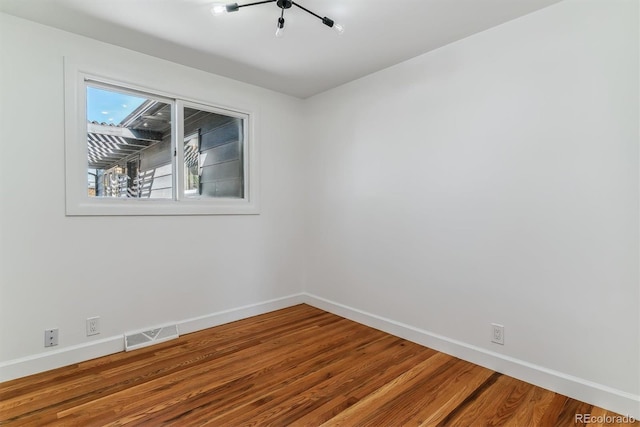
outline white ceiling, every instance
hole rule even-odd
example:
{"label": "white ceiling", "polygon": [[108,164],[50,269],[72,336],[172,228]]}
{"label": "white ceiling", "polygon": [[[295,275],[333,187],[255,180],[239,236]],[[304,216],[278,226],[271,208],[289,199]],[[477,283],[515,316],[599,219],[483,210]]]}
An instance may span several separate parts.
{"label": "white ceiling", "polygon": [[[186,65],[302,98],[308,97],[555,3],[560,0],[296,0],[299,4],[322,16],[327,16],[346,28],[341,37],[318,19],[295,7],[285,11],[286,26],[285,38],[274,38],[275,28],[280,9],[273,3],[242,8],[237,12],[215,17],[208,12],[215,1],[200,0],[0,0],[0,11]],[[255,0],[238,0],[239,5]]]}

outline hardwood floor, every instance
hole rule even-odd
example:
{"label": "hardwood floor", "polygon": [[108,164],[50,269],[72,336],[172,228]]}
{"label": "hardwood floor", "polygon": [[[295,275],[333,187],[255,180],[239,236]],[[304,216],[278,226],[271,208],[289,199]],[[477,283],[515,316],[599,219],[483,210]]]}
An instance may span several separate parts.
{"label": "hardwood floor", "polygon": [[301,305],[183,336],[176,340],[127,353],[120,353],[0,384],[0,424],[37,426],[42,425],[86,426],[121,425],[234,426],[255,425],[296,426],[475,426],[498,425],[523,426],[577,426],[585,424],[576,420],[576,414],[589,414],[593,417],[616,416],[610,412],[531,385],[306,305]]}

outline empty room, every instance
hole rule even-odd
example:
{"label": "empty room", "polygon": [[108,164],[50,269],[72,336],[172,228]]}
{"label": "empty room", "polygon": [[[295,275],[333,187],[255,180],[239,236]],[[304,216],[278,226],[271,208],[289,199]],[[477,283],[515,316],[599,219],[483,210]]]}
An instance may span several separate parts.
{"label": "empty room", "polygon": [[0,0],[0,425],[353,426],[533,426],[640,425],[640,0],[287,0],[220,2],[201,0]]}

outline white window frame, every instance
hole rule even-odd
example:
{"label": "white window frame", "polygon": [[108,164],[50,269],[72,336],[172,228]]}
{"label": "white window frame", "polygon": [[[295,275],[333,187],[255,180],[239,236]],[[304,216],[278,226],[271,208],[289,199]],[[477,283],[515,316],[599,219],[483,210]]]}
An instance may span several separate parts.
{"label": "white window frame", "polygon": [[[208,100],[195,100],[169,91],[143,85],[126,78],[121,72],[106,76],[95,66],[80,64],[71,58],[65,58],[64,66],[65,86],[65,154],[66,216],[154,215],[206,215],[259,214],[257,171],[258,160],[253,135],[254,113],[234,108],[218,106]],[[173,163],[174,191],[174,199],[137,199],[98,197],[89,197],[87,189],[87,144],[86,89],[87,84],[126,90],[140,93],[149,98],[172,103],[172,150],[175,154]],[[184,162],[184,145],[183,114],[183,107],[196,108],[243,119],[243,148],[244,198],[214,198],[184,197],[184,174],[182,170]]]}

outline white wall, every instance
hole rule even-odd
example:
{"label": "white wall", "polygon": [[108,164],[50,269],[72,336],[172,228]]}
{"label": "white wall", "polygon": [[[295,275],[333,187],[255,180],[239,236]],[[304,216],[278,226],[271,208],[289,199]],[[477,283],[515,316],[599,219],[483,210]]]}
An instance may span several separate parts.
{"label": "white wall", "polygon": [[[72,362],[71,353],[84,358],[118,350],[115,341],[91,354],[71,351],[130,330],[178,320],[193,328],[303,300],[385,328],[535,383],[622,412],[638,414],[640,349],[638,130],[638,5],[636,0],[569,0],[304,101],[0,14],[0,146],[0,375],[21,374],[17,367],[42,357],[60,365]],[[64,214],[63,56],[90,57],[95,55],[159,70],[149,77],[151,83],[172,82],[188,96],[256,109],[259,119],[256,136],[261,156],[261,216],[67,218]],[[145,246],[134,264],[96,265],[95,253],[114,253],[132,234]],[[86,339],[83,319],[97,315],[102,317],[102,335]],[[60,327],[60,348],[43,349],[44,328]],[[505,347],[489,343],[489,323],[505,324]],[[161,256],[167,244],[180,249],[171,260]],[[218,242],[211,252],[204,251],[211,241]]]}
{"label": "white wall", "polygon": [[[346,308],[344,312],[420,332],[459,353],[469,350],[518,365],[618,395],[640,415],[639,286],[638,1],[600,1],[578,0],[558,4],[311,98],[306,106],[309,119],[308,186],[308,291],[334,308]],[[490,325],[493,321],[505,325],[505,346],[490,344]],[[553,389],[553,377],[544,384]]]}
{"label": "white wall", "polygon": [[[300,293],[302,285],[302,214],[298,197],[302,191],[300,130],[296,125],[300,100],[5,15],[0,15],[1,69],[0,233],[0,367],[6,367],[5,378],[23,372],[12,368],[16,363],[116,336],[116,351],[122,348],[122,332],[172,322],[180,322]],[[162,217],[65,217],[63,66],[64,55],[81,60],[113,59],[114,63],[130,65],[132,74],[143,74],[143,83],[159,89],[170,84],[181,96],[249,110],[256,113],[255,141],[261,154],[260,178],[262,198],[261,215]],[[88,339],[85,335],[85,318],[100,315],[102,334]],[[60,346],[48,349],[43,347],[45,328],[60,328]],[[74,355],[60,355],[60,364],[72,363]],[[172,248],[173,256],[166,257],[168,247]]]}

